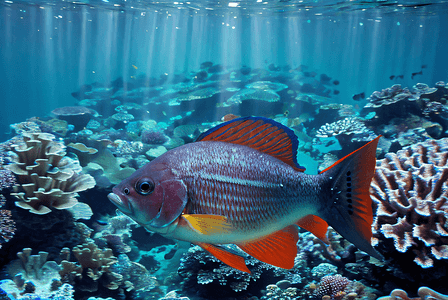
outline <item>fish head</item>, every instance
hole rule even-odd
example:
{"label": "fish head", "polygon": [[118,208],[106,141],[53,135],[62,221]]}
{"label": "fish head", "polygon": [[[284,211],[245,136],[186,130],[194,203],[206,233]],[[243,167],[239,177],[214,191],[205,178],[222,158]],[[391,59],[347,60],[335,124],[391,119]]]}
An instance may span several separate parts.
{"label": "fish head", "polygon": [[108,195],[109,200],[117,206],[120,211],[134,219],[135,221],[151,231],[162,232],[170,225],[177,224],[176,220],[182,213],[187,203],[188,197],[187,188],[183,181],[177,177],[167,163],[154,161],[137,170],[137,171],[112,189],[112,193]]}

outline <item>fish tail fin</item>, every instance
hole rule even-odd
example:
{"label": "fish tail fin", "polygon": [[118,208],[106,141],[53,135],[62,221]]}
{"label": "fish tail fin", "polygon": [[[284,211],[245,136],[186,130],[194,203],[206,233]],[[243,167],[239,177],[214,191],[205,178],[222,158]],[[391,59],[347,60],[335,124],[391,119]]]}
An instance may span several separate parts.
{"label": "fish tail fin", "polygon": [[373,215],[372,202],[369,191],[371,181],[374,174],[376,163],[376,149],[380,136],[339,160],[331,166],[320,173],[330,181],[331,191],[330,203],[326,203],[320,216],[339,233],[359,249],[378,259],[382,259],[382,256],[372,247],[371,242],[372,235],[371,226],[373,222]]}

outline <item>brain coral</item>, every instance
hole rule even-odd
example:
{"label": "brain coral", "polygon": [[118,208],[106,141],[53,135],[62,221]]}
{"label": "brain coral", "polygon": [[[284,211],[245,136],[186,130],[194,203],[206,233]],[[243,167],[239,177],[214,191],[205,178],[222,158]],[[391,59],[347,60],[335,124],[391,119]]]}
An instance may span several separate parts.
{"label": "brain coral", "polygon": [[15,204],[36,214],[46,214],[51,212],[51,207],[59,209],[65,209],[73,207],[77,202],[76,197],[78,196],[77,192],[86,190],[95,186],[95,181],[92,176],[85,174],[81,174],[82,169],[78,161],[65,156],[65,145],[61,142],[56,142],[53,135],[46,133],[23,133],[23,143],[14,144],[14,151],[16,155],[13,159],[13,163],[6,167],[17,175],[20,185],[14,187],[15,193],[14,194],[19,200]]}
{"label": "brain coral", "polygon": [[373,227],[375,242],[379,242],[385,238],[393,238],[395,249],[400,252],[415,253],[415,262],[423,268],[428,268],[434,265],[434,259],[448,259],[448,162],[448,138],[439,140],[430,140],[413,145],[397,152],[397,154],[391,153],[386,154],[385,158],[377,161],[377,166],[371,186],[371,196],[377,207]]}

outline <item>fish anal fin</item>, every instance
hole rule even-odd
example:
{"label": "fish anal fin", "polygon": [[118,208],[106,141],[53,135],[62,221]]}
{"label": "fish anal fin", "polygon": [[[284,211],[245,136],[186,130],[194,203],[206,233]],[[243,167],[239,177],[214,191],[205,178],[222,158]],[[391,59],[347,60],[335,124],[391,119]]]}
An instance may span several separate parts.
{"label": "fish anal fin", "polygon": [[245,259],[243,257],[236,254],[231,253],[219,247],[210,244],[204,243],[198,243],[199,246],[221,261],[222,262],[230,266],[243,272],[251,273],[249,269],[247,267],[245,263]]}
{"label": "fish anal fin", "polygon": [[305,168],[298,165],[296,158],[298,145],[298,139],[291,129],[275,121],[261,117],[245,117],[232,120],[219,125],[201,134],[196,141],[218,141],[248,146],[254,149],[272,156],[293,167],[295,170],[303,172]]}
{"label": "fish anal fin", "polygon": [[225,216],[216,215],[194,214],[182,214],[181,218],[186,221],[187,225],[194,230],[199,233],[207,235],[227,233],[231,231],[232,225],[230,224]]}
{"label": "fish anal fin", "polygon": [[285,269],[290,269],[294,267],[294,261],[297,254],[298,228],[294,225],[291,225],[283,229],[273,233],[261,239],[246,243],[237,244],[237,246],[250,255],[263,262]]}
{"label": "fish anal fin", "polygon": [[325,221],[321,218],[317,216],[313,215],[310,214],[302,218],[298,221],[295,224],[304,229],[310,232],[325,243],[329,244],[328,238],[327,237],[328,225],[326,221]]}
{"label": "fish anal fin", "polygon": [[378,137],[338,161],[328,168],[321,172],[331,180],[331,185],[332,195],[330,199],[331,203],[322,218],[339,233],[345,238],[361,250],[377,258],[381,258],[381,255],[372,247],[371,242],[372,235],[371,226],[373,222],[373,215],[372,202],[369,191],[371,182],[376,166],[376,150],[378,141],[381,136]]}

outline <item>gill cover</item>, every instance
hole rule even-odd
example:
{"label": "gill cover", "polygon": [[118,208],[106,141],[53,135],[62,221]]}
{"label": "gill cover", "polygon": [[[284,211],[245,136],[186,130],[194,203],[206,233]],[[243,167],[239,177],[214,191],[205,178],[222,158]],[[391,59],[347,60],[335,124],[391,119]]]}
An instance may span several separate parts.
{"label": "gill cover", "polygon": [[173,179],[163,181],[156,184],[154,191],[151,196],[155,199],[156,202],[152,202],[150,206],[158,206],[159,208],[158,214],[155,217],[149,224],[151,226],[157,228],[162,228],[167,226],[170,224],[180,216],[186,205],[188,200],[187,193],[187,187],[181,180]]}

